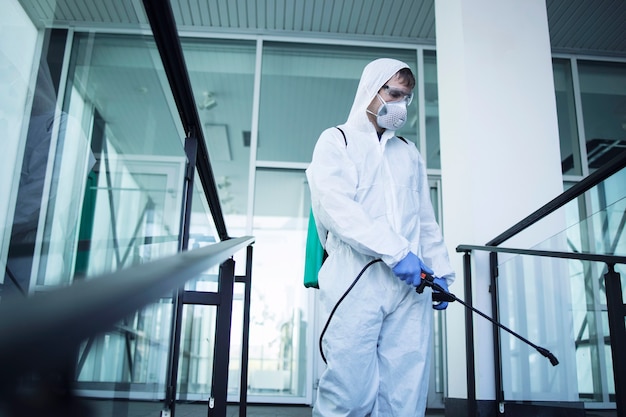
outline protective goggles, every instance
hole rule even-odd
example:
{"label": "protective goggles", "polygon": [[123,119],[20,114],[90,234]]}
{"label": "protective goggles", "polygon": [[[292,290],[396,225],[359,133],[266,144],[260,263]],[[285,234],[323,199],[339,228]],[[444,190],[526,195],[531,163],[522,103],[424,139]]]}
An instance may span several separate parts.
{"label": "protective goggles", "polygon": [[388,85],[384,85],[382,88],[391,99],[392,102],[395,102],[405,100],[407,107],[412,102],[413,96],[413,92],[408,92],[400,88],[392,87]]}

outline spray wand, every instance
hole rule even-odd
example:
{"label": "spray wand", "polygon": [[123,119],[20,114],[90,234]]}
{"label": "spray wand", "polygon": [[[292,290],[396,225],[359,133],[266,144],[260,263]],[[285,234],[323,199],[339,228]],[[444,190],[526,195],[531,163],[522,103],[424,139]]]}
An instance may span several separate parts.
{"label": "spray wand", "polygon": [[457,301],[467,308],[478,314],[489,321],[537,350],[540,354],[549,359],[550,363],[554,366],[558,365],[559,363],[558,359],[548,350],[535,344],[498,322],[494,320],[482,312],[469,305],[436,283],[433,276],[422,271],[421,276],[422,279],[420,284],[416,288],[416,292],[421,294],[427,286],[432,288],[434,290],[432,296],[434,302],[450,302]]}

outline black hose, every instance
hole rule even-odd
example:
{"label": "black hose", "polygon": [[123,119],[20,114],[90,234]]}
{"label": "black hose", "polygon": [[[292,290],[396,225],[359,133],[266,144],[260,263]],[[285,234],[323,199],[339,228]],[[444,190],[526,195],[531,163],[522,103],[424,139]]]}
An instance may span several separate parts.
{"label": "black hose", "polygon": [[365,271],[373,264],[379,262],[383,261],[380,259],[374,259],[364,266],[355,279],[352,283],[340,298],[332,310],[322,331],[320,335],[319,342],[319,350],[324,363],[327,363],[326,358],[323,352],[322,344],[322,340],[325,333],[334,314],[338,307],[356,284],[359,280]]}

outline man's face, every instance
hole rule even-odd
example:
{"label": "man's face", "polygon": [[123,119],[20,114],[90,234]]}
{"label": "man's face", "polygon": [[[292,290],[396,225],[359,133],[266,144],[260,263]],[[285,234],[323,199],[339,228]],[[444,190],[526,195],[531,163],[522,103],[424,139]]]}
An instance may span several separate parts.
{"label": "man's face", "polygon": [[[378,95],[373,98],[367,109],[371,112],[375,114],[383,103],[380,100],[381,97],[386,103],[395,102],[405,100],[408,107],[412,99],[413,95],[412,89],[405,85],[402,81],[400,77],[396,74],[383,85],[378,92]],[[376,117],[368,112],[368,116],[378,129],[376,130],[380,130],[376,122]]]}

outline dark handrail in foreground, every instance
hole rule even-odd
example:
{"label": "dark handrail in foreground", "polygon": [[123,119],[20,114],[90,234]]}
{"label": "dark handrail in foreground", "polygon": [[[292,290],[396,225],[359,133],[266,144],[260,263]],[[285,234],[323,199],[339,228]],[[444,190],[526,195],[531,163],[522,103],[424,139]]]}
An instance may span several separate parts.
{"label": "dark handrail in foreground", "polygon": [[626,167],[626,152],[623,152],[611,160],[601,168],[595,171],[573,186],[534,212],[487,243],[486,246],[497,246],[545,217],[584,193],[620,170]]}
{"label": "dark handrail in foreground", "polygon": [[3,300],[0,304],[0,368],[2,372],[0,386],[31,370],[54,369],[60,365],[66,365],[83,340],[111,329],[123,319],[162,297],[170,297],[174,290],[183,286],[185,282],[226,260],[238,251],[254,242],[254,237],[240,237],[168,257],[75,283],[71,286],[40,293],[26,299],[19,297]]}

